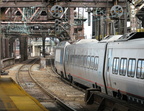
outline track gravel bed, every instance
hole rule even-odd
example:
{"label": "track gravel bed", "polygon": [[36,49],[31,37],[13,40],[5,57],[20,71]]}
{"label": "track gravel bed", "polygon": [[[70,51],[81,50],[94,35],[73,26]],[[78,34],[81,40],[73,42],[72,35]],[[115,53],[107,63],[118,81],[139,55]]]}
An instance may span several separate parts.
{"label": "track gravel bed", "polygon": [[59,76],[52,72],[51,67],[47,67],[46,70],[39,70],[39,66],[40,67],[37,63],[37,65],[34,65],[31,69],[32,76],[44,87],[48,90],[46,91],[53,93],[56,97],[60,98],[63,102],[67,104],[78,111],[92,111],[97,108],[96,107],[95,105],[86,105],[84,101],[84,99],[85,93],[76,89],[71,86],[67,84],[62,81],[61,80]]}
{"label": "track gravel bed", "polygon": [[[18,64],[8,70],[9,71],[9,75],[7,75],[17,82],[16,76],[17,72],[18,74],[19,75],[18,79],[19,77],[19,82],[23,89],[28,93],[35,98],[44,106],[45,106],[46,109],[48,109],[48,111],[68,111],[66,110],[62,107],[56,103],[57,102],[48,95],[43,92],[39,87],[32,79],[28,73],[28,70],[31,65],[29,64],[22,67],[21,69],[20,68],[23,64]],[[18,68],[19,70],[20,69],[20,70],[19,74],[18,72]]]}

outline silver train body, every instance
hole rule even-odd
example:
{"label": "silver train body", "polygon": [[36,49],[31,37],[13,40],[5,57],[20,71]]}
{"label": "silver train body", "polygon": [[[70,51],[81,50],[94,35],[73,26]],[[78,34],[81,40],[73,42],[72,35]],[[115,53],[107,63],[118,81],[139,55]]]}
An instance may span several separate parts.
{"label": "silver train body", "polygon": [[56,48],[55,53],[55,63],[56,71],[60,74],[62,75],[60,76],[63,76],[65,72],[64,69],[64,64],[65,52],[65,48],[68,44],[69,46],[69,43],[64,41],[65,42],[60,42]]}
{"label": "silver train body", "polygon": [[107,37],[103,40],[99,42],[98,41],[82,42],[65,46],[63,47],[63,51],[59,52],[64,54],[63,55],[59,54],[58,54],[57,50],[60,50],[57,46],[56,50],[55,58],[61,58],[63,58],[63,62],[60,67],[58,62],[57,59],[55,59],[55,68],[56,66],[57,71],[63,75],[63,77],[71,81],[75,81],[76,82],[92,88],[99,88],[101,92],[124,100],[131,101],[135,102],[139,104],[144,104],[144,38],[139,37],[143,35],[144,34],[142,33],[132,33],[132,34],[120,36],[113,36]]}

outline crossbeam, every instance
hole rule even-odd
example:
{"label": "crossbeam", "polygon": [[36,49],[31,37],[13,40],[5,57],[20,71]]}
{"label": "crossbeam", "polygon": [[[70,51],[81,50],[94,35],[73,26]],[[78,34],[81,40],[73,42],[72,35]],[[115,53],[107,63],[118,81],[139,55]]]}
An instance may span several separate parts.
{"label": "crossbeam", "polygon": [[[113,2],[112,0],[108,1],[104,0],[100,0],[99,2],[91,0],[77,0],[79,1],[65,2],[56,2],[55,4],[59,5],[63,7],[69,7],[73,8],[74,7],[104,7],[108,6],[106,7],[111,7],[113,6]],[[1,2],[0,5],[0,7],[47,7],[48,3],[44,2]],[[118,4],[122,6],[122,7],[126,7],[126,5],[125,1],[121,0]]]}

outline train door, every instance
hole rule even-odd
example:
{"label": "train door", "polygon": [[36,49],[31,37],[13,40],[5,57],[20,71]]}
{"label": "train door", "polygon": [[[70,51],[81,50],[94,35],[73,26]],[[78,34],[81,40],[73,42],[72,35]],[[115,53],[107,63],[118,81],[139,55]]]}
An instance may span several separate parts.
{"label": "train door", "polygon": [[70,59],[71,55],[70,57],[70,53],[69,49],[65,48],[65,53],[64,66],[64,77],[68,79],[68,76],[70,64],[71,57]]}
{"label": "train door", "polygon": [[67,78],[66,73],[66,66],[68,63],[69,56],[68,53],[69,51],[67,49],[67,52],[65,47],[64,52],[64,60],[63,58],[64,62],[64,67],[63,65],[64,69],[64,78]]}
{"label": "train door", "polygon": [[105,80],[106,78],[105,82],[106,80],[106,85],[107,87],[111,87],[111,80],[110,76],[112,68],[112,60],[113,62],[112,55],[113,49],[111,48],[107,50],[106,64],[104,65],[106,66],[105,69]]}

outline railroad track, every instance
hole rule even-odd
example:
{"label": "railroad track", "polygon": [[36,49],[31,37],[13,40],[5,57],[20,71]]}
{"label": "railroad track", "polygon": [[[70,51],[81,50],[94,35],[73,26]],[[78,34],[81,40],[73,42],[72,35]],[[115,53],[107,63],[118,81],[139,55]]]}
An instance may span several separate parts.
{"label": "railroad track", "polygon": [[[46,104],[44,105],[48,110],[53,111],[74,111],[76,110],[72,108],[67,105],[53,94],[54,93],[49,92],[39,83],[38,82],[35,78],[33,78],[31,71],[32,66],[40,59],[33,59],[26,61],[19,69],[17,74],[16,75],[16,79],[18,84],[28,93],[32,96],[34,97],[43,104]],[[55,107],[50,107],[53,106]]]}

